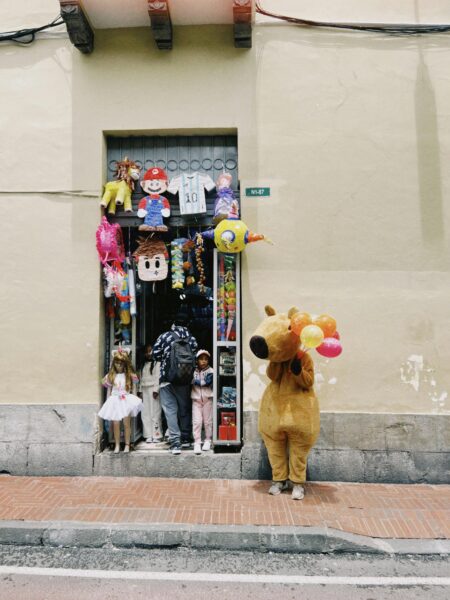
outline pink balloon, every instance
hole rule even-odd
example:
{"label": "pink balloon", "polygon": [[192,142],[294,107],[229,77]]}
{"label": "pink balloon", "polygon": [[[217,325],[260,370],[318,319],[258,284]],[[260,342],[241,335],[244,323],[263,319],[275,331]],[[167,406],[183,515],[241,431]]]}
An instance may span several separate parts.
{"label": "pink balloon", "polygon": [[332,337],[330,338],[326,338],[322,344],[316,348],[317,352],[321,355],[328,358],[332,358],[336,357],[340,355],[342,351],[342,346],[339,340]]}
{"label": "pink balloon", "polygon": [[340,335],[338,331],[336,330],[334,334],[330,337],[337,339],[338,340],[340,340]]}

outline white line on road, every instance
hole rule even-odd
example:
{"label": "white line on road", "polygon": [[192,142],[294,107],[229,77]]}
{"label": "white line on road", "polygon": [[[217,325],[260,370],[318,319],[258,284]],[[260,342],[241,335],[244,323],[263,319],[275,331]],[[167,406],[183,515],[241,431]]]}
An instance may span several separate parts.
{"label": "white line on road", "polygon": [[55,568],[5,566],[0,566],[0,575],[11,575],[82,578],[134,580],[216,582],[223,583],[258,583],[281,584],[318,585],[388,586],[450,586],[450,577],[352,577],[330,576],[303,576],[281,575],[237,574],[205,573],[186,573],[108,570],[90,570]]}

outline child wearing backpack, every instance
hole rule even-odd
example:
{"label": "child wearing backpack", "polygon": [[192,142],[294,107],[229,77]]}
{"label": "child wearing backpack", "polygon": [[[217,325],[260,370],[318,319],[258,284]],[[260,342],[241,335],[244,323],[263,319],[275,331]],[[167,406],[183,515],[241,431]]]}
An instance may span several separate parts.
{"label": "child wearing backpack", "polygon": [[[197,367],[194,372],[191,392],[192,404],[192,414],[194,445],[194,453],[200,455],[204,451],[209,451],[211,447],[213,423],[213,370],[209,365],[210,353],[203,349],[198,351],[196,355],[197,363]],[[201,444],[201,439],[202,425],[204,426],[205,432],[205,440],[202,448]]]}

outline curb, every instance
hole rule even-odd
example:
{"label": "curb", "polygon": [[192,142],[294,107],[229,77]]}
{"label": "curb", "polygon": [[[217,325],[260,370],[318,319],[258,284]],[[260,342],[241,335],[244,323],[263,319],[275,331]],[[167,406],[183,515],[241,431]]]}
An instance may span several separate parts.
{"label": "curb", "polygon": [[327,528],[315,527],[292,527],[200,525],[168,524],[95,524],[80,522],[1,521],[0,530],[0,544],[57,547],[100,548],[105,547],[130,548],[182,548],[289,553],[329,553],[406,554],[450,554],[450,539],[395,539],[373,538]]}

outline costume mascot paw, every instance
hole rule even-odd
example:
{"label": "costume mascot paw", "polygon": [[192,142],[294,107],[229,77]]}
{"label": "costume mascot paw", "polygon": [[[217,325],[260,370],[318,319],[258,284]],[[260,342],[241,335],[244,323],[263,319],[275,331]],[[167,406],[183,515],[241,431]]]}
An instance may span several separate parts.
{"label": "costume mascot paw", "polygon": [[306,479],[307,457],[319,434],[320,426],[319,404],[313,389],[314,379],[314,364],[308,353],[299,352],[300,337],[291,330],[291,317],[299,312],[297,308],[291,308],[287,314],[278,313],[270,306],[265,306],[267,317],[259,326],[250,340],[250,349],[259,358],[269,360],[267,375],[270,381],[263,395],[259,415],[259,431],[265,444],[272,469],[272,484],[269,490],[270,494],[277,495],[287,488],[289,480],[293,485],[292,498],[298,500],[304,497],[303,485]]}

